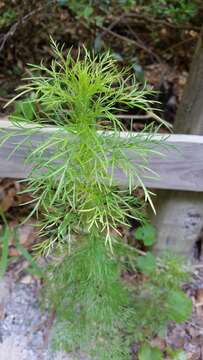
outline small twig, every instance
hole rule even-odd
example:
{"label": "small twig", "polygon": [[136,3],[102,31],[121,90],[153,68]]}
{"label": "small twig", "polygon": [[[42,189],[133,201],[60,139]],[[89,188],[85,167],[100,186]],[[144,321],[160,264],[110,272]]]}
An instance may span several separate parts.
{"label": "small twig", "polygon": [[137,41],[136,41],[123,35],[121,35],[111,30],[110,29],[103,26],[99,26],[99,28],[101,28],[103,30],[104,34],[107,33],[123,41],[134,44],[135,46],[143,48],[142,47]]}
{"label": "small twig", "polygon": [[142,49],[143,50],[155,58],[158,63],[160,63],[162,62],[158,55],[154,54],[151,50],[141,43],[124,35],[121,35],[111,30],[110,29],[103,26],[99,26],[103,31],[103,35],[107,33],[117,38],[122,41],[124,41],[133,44],[138,48]]}
{"label": "small twig", "polygon": [[140,255],[145,256],[147,255],[147,253],[141,250],[136,248],[137,247],[132,247],[132,246],[126,243],[124,243],[125,247],[129,248],[128,249],[133,251]]}
{"label": "small twig", "polygon": [[186,325],[187,324],[199,330],[201,330],[201,333],[203,331],[203,327],[201,327],[195,324],[194,322],[186,321]]}
{"label": "small twig", "polygon": [[194,38],[187,38],[189,39],[185,39],[171,46],[164,50],[164,52],[166,52],[176,48],[177,47],[178,47],[184,44],[185,43],[187,43],[191,41],[194,41]]}
{"label": "small twig", "polygon": [[34,10],[27,14],[22,18],[16,22],[16,23],[12,25],[8,32],[4,35],[3,40],[0,47],[0,52],[2,51],[8,39],[13,36],[17,29],[20,24],[23,24],[38,11],[42,9],[40,8],[41,9]]}
{"label": "small twig", "polygon": [[1,96],[0,97],[0,101],[5,102],[7,102],[11,99],[9,98],[5,98]]}
{"label": "small twig", "polygon": [[44,348],[46,348],[48,344],[49,338],[49,332],[50,330],[53,326],[56,314],[55,310],[52,309],[51,313],[49,317],[45,323],[45,329],[46,327],[45,333],[43,337],[44,343]]}
{"label": "small twig", "polygon": [[126,14],[125,13],[123,14],[114,21],[106,28],[105,27],[105,31],[104,29],[103,32],[99,34],[100,38],[101,38],[105,35],[108,30],[112,30],[118,23],[126,17]]}
{"label": "small twig", "polygon": [[148,114],[144,115],[117,115],[116,114],[117,118],[122,119],[139,120],[145,120],[153,118],[153,119],[169,128],[173,128],[173,125],[166,121],[160,118],[156,114],[148,112]]}
{"label": "small twig", "polygon": [[167,27],[173,28],[174,29],[191,30],[191,29],[195,30],[200,31],[201,27],[202,26],[195,26],[191,24],[192,25],[180,25],[171,23],[167,21],[163,20],[155,19],[152,15],[151,17],[146,15],[131,12],[126,14],[126,17],[130,17],[135,18],[142,19],[146,21],[148,21],[152,23],[163,25]]}
{"label": "small twig", "polygon": [[137,41],[140,45],[140,47],[159,63],[162,63],[163,62],[160,57],[156,54],[149,48],[145,45],[143,41],[139,38],[136,32],[132,29],[130,25],[126,24],[127,27],[131,33],[136,39]]}
{"label": "small twig", "polygon": [[145,115],[141,114],[143,115],[117,115],[117,118],[122,119],[138,120],[143,120],[150,119],[152,116],[149,114]]}
{"label": "small twig", "polygon": [[[1,42],[0,48],[0,52],[2,51],[8,39],[14,35],[17,29],[20,25],[22,25],[29,19],[38,12],[39,12],[44,8],[44,4],[43,6],[39,7],[39,8],[32,11],[27,14],[21,18],[15,23],[11,26],[9,30],[3,37],[2,44]],[[56,0],[49,0],[45,5],[49,5],[53,3],[55,3]]]}

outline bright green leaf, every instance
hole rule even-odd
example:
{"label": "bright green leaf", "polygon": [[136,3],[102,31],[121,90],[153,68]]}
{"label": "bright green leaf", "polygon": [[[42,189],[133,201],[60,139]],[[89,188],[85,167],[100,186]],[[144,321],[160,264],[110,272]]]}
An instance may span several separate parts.
{"label": "bright green leaf", "polygon": [[184,351],[180,350],[176,351],[176,352],[173,357],[174,360],[187,360],[187,355]]}
{"label": "bright green leaf", "polygon": [[34,259],[27,250],[27,249],[22,246],[18,241],[16,244],[17,251],[18,250],[23,257],[27,260],[31,267],[32,268],[27,269],[27,271],[39,277],[45,277],[45,275],[42,269],[39,267]]}
{"label": "bright green leaf", "polygon": [[102,16],[95,16],[95,21],[97,26],[102,26],[104,21],[104,17]]}
{"label": "bright green leaf", "polygon": [[138,359],[141,360],[163,360],[163,356],[161,351],[160,349],[156,347],[152,347],[147,344],[143,344],[145,345],[142,345],[139,351],[138,355]]}
{"label": "bright green leaf", "polygon": [[175,321],[179,323],[186,321],[190,316],[192,312],[192,302],[190,298],[188,298],[184,292],[179,290],[175,290],[170,292],[168,303],[168,310],[170,318],[170,319]]}
{"label": "bright green leaf", "polygon": [[92,6],[86,6],[82,12],[82,13],[80,14],[86,18],[88,18],[93,14],[93,10]]}
{"label": "bright green leaf", "polygon": [[9,229],[8,226],[5,226],[1,235],[0,236],[0,241],[2,256],[1,254],[0,265],[0,277],[3,277],[7,269],[8,264],[9,248],[9,242],[10,236],[11,234]]}
{"label": "bright green leaf", "polygon": [[141,256],[137,258],[137,265],[140,270],[144,273],[148,275],[152,273],[156,270],[156,259],[153,254],[148,252],[145,256]]}
{"label": "bright green leaf", "polygon": [[171,358],[175,360],[187,360],[187,355],[182,349],[178,349],[174,350],[174,349],[170,347],[166,347],[165,352],[166,350],[166,352],[170,357]]}
{"label": "bright green leaf", "polygon": [[16,117],[14,116],[22,115],[29,121],[33,120],[34,114],[34,107],[32,102],[28,100],[22,101],[20,101],[16,102],[15,107],[15,111],[12,115],[12,116]]}
{"label": "bright green leaf", "polygon": [[146,224],[146,225],[141,226],[137,228],[135,232],[135,236],[137,240],[141,240],[143,241],[145,246],[151,246],[155,243],[156,239],[156,232],[154,226],[150,224]]}
{"label": "bright green leaf", "polygon": [[173,359],[176,360],[187,360],[188,358],[187,359],[187,354],[182,350],[178,350],[174,352]]}

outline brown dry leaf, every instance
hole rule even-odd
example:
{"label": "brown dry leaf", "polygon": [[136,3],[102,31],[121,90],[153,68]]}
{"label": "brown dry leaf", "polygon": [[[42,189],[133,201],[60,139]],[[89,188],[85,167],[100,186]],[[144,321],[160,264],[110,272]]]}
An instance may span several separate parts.
{"label": "brown dry leaf", "polygon": [[170,68],[169,66],[163,63],[164,64],[158,64],[154,63],[156,64],[151,64],[145,67],[145,78],[149,84],[153,85],[153,86],[158,84],[161,82],[162,76],[169,73],[171,69]]}
{"label": "brown dry leaf", "polygon": [[203,288],[199,288],[196,290],[195,299],[195,303],[196,313],[198,317],[202,319],[203,317]]}
{"label": "brown dry leaf", "polygon": [[182,329],[182,328],[178,326],[173,329],[169,337],[168,341],[167,341],[170,346],[172,345],[173,347],[178,349],[179,348],[183,348],[184,346],[185,341],[186,337],[185,329]]}
{"label": "brown dry leaf", "polygon": [[10,246],[9,249],[9,257],[15,257],[19,256],[19,252],[18,251],[14,246]]}
{"label": "brown dry leaf", "polygon": [[166,345],[166,341],[162,338],[158,336],[156,337],[151,341],[151,345],[154,347],[158,347],[159,349],[163,351],[165,349]]}
{"label": "brown dry leaf", "polygon": [[169,35],[168,30],[167,28],[161,28],[159,32],[160,37],[163,38],[167,37]]}
{"label": "brown dry leaf", "polygon": [[[40,227],[36,226],[36,222],[32,220],[29,220],[28,222],[18,227],[18,239],[21,245],[27,249],[30,249],[37,239],[39,230],[39,228]],[[9,244],[10,244],[9,249],[9,256],[14,257],[14,256],[18,256],[20,255],[18,251],[15,247],[15,240],[14,236],[10,239]]]}
{"label": "brown dry leaf", "polygon": [[20,189],[19,185],[17,181],[13,181],[9,179],[2,179],[0,183],[0,208],[4,211],[6,211],[10,209],[15,204],[16,198],[17,193]]}
{"label": "brown dry leaf", "polygon": [[199,288],[196,290],[195,299],[195,303],[196,307],[203,306],[203,288]]}
{"label": "brown dry leaf", "polygon": [[16,194],[15,190],[14,189],[10,189],[4,197],[1,202],[0,206],[3,211],[5,211],[9,210],[12,206],[14,202],[14,198]]}
{"label": "brown dry leaf", "polygon": [[201,356],[200,358],[200,352],[198,351],[196,352],[191,352],[187,353],[188,359],[189,360],[203,360]]}
{"label": "brown dry leaf", "polygon": [[184,71],[179,75],[178,80],[178,84],[183,87],[186,85],[188,76],[188,72]]}
{"label": "brown dry leaf", "polygon": [[203,307],[201,306],[200,306],[196,308],[196,315],[197,315],[199,319],[203,319]]}
{"label": "brown dry leaf", "polygon": [[200,351],[201,360],[203,359],[203,346],[202,344]]}
{"label": "brown dry leaf", "polygon": [[29,248],[35,241],[36,240],[39,229],[36,225],[36,222],[32,221],[29,221],[21,226],[20,226],[18,234],[19,236],[19,240],[22,245],[27,248]]}
{"label": "brown dry leaf", "polygon": [[126,272],[122,274],[122,278],[125,283],[129,285],[134,285],[138,284],[138,276],[137,274],[131,275],[128,273]]}
{"label": "brown dry leaf", "polygon": [[188,332],[192,339],[196,339],[199,334],[199,333],[198,329],[192,326],[191,325],[188,329],[187,327],[187,332]]}
{"label": "brown dry leaf", "polygon": [[191,30],[190,29],[189,34],[192,38],[198,38],[199,34],[197,31]]}
{"label": "brown dry leaf", "polygon": [[195,339],[194,337],[191,342],[193,344],[197,346],[202,346],[203,342],[203,335],[197,335]]}
{"label": "brown dry leaf", "polygon": [[196,305],[203,305],[203,288],[198,288],[196,291],[195,297],[196,301]]}

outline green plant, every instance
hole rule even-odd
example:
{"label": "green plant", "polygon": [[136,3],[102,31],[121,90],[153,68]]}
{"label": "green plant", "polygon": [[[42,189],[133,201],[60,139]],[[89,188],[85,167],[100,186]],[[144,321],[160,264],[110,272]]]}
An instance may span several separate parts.
{"label": "green plant", "polygon": [[[143,210],[144,205],[134,193],[136,186],[142,186],[146,200],[152,205],[151,194],[144,185],[143,169],[152,176],[148,167],[148,156],[155,151],[156,141],[151,133],[130,134],[126,137],[122,136],[123,125],[116,114],[123,109],[138,107],[151,112],[151,103],[145,98],[150,92],[145,88],[140,88],[134,76],[130,76],[127,70],[120,70],[116,65],[116,61],[108,54],[92,58],[84,48],[83,61],[79,55],[75,62],[69,53],[65,56],[52,40],[55,58],[50,68],[41,65],[31,67],[39,74],[28,79],[29,83],[20,87],[20,95],[33,94],[29,100],[33,105],[33,116],[26,118],[26,106],[11,117],[18,130],[12,134],[13,138],[21,132],[31,147],[26,160],[34,166],[27,182],[27,191],[33,194],[33,209],[30,215],[41,213],[42,236],[47,238],[34,248],[41,254],[51,254],[54,258],[46,268],[47,277],[44,292],[50,306],[56,313],[56,324],[53,337],[55,346],[70,351],[81,349],[99,360],[126,360],[131,358],[130,345],[135,341],[147,342],[171,320],[184,321],[191,311],[191,303],[179,288],[186,278],[184,268],[177,259],[167,257],[163,260],[156,259],[151,252],[143,253],[126,243],[122,238],[121,227],[130,228],[130,219],[138,219],[145,227],[145,246],[152,242]],[[43,138],[38,144],[32,143],[32,134],[44,130],[47,123],[55,125],[47,138]],[[126,275],[146,273],[146,280],[141,284],[132,285],[131,281],[126,281]],[[118,187],[117,169],[127,177],[128,185],[126,189]],[[136,152],[141,160],[135,168],[125,150]],[[153,127],[144,129],[153,131]]]}
{"label": "green plant", "polygon": [[0,278],[1,278],[5,275],[7,268],[8,264],[9,246],[9,241],[11,233],[10,232],[8,227],[6,225],[1,232],[0,237],[1,250],[0,267]]}
{"label": "green plant", "polygon": [[163,358],[162,353],[159,348],[155,347],[152,347],[147,344],[143,344],[141,348],[140,349],[138,356],[139,360],[162,360]]}
{"label": "green plant", "polygon": [[143,12],[154,16],[160,18],[170,18],[170,21],[178,23],[184,22],[189,20],[197,14],[198,10],[199,4],[198,0],[191,0],[193,1],[185,0],[147,0],[149,1],[143,0],[104,0],[100,1],[96,0],[84,0],[80,1],[74,0],[69,1],[67,0],[58,0],[59,6],[66,6],[74,13],[79,17],[84,17],[92,20],[91,17],[97,22],[101,22],[110,10],[115,9],[125,10],[134,9],[134,6],[138,7]]}
{"label": "green plant", "polygon": [[31,121],[34,119],[35,113],[35,109],[32,100],[28,98],[28,99],[16,101],[15,106],[15,110],[13,113],[13,117],[18,117],[22,116],[26,118],[27,120]]}
{"label": "green plant", "polygon": [[[105,18],[102,17],[108,13],[106,12],[113,7],[118,7],[121,9],[128,9],[132,7],[135,3],[135,0],[118,0],[114,1],[110,0],[101,0],[103,1],[95,0],[84,0],[80,1],[74,0],[69,1],[67,0],[58,0],[59,6],[66,6],[74,13],[79,17],[84,17],[88,19],[93,15],[96,22],[100,21]],[[97,15],[100,14],[101,12],[101,15]]]}
{"label": "green plant", "polygon": [[9,9],[5,11],[0,15],[0,28],[5,27],[10,25],[16,20],[17,14],[15,10]]}
{"label": "green plant", "polygon": [[[37,264],[37,263],[28,251],[23,247],[18,238],[18,228],[16,227],[12,229],[13,228],[10,228],[5,215],[2,209],[0,209],[0,216],[2,220],[3,224],[0,234],[0,255],[1,253],[0,260],[0,279],[5,275],[9,265],[10,260],[9,255],[9,245],[10,241],[13,237],[14,243],[19,253],[19,255],[23,256],[27,261],[28,263],[28,267],[24,269],[26,271],[31,273],[36,276],[43,278],[45,278],[45,275],[43,271]],[[16,259],[18,256],[14,258],[13,256],[12,260]]]}
{"label": "green plant", "polygon": [[156,241],[156,231],[153,225],[149,224],[145,224],[145,225],[138,227],[135,232],[135,236],[137,240],[142,240],[145,246],[152,246]]}
{"label": "green plant", "polygon": [[163,18],[169,17],[173,22],[178,22],[176,23],[184,22],[189,20],[197,13],[198,9],[198,2],[195,0],[191,1],[185,0],[155,0],[157,1],[151,0],[146,2],[141,0],[140,3],[143,7],[144,11],[151,14],[156,17]]}

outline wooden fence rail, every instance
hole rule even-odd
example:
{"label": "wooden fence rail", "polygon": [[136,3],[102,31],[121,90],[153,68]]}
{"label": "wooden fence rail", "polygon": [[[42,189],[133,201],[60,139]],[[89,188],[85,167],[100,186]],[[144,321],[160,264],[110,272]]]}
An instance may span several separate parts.
{"label": "wooden fence rail", "polygon": [[[175,146],[170,146],[166,148],[160,148],[157,144],[156,150],[161,152],[164,156],[150,155],[149,164],[149,168],[159,175],[157,178],[144,179],[144,183],[148,187],[160,189],[182,190],[199,192],[203,192],[203,136],[189,135],[171,135],[165,139],[167,143]],[[9,159],[8,157],[18,142],[22,142],[22,135],[15,136],[15,146],[12,138],[8,139],[0,148],[0,177],[21,178],[26,178],[32,167],[24,164],[28,149],[28,145],[24,144],[17,149]],[[32,142],[36,143],[48,137],[56,129],[47,127],[32,136]],[[2,128],[4,130],[9,131],[14,128],[9,121],[1,120],[0,123],[0,133]],[[135,153],[131,151],[129,155],[136,167],[137,162],[139,161]],[[123,185],[125,185],[126,180],[122,174],[118,173],[119,182]],[[154,138],[157,139],[164,136],[162,135],[155,135]],[[122,137],[127,137],[128,133],[122,133]]]}
{"label": "wooden fence rail", "polygon": [[[203,136],[191,135],[181,135],[170,135],[165,139],[166,143],[173,146],[162,147],[155,145],[154,150],[161,152],[163,156],[155,155],[150,155],[148,167],[159,175],[157,178],[142,178],[144,183],[148,187],[157,189],[158,196],[155,202],[155,206],[157,210],[157,216],[149,211],[149,215],[153,224],[157,229],[157,251],[169,249],[191,259],[193,255],[195,246],[203,229]],[[20,178],[26,178],[31,170],[31,166],[25,165],[24,161],[28,152],[28,145],[25,143],[21,145],[15,150],[10,158],[8,158],[15,146],[23,141],[23,136],[17,134],[14,139],[10,138],[0,147],[0,177]],[[40,142],[48,138],[57,128],[47,127],[34,134],[31,140],[34,147]],[[1,134],[1,128],[6,133],[14,129],[12,125],[9,121],[4,121],[0,120],[0,136]],[[121,172],[117,171],[116,176],[117,183],[125,186],[127,180]],[[128,155],[134,164],[135,168],[140,161],[136,153],[131,151]],[[128,137],[128,133],[121,132],[120,137]],[[153,138],[158,139],[164,135],[156,134]],[[167,201],[164,200],[167,194]],[[146,172],[141,175],[145,176]]]}

